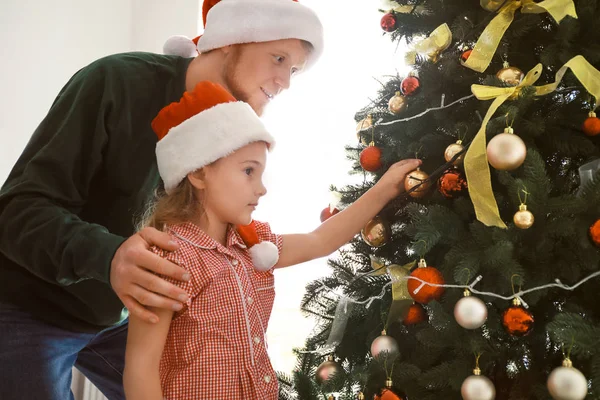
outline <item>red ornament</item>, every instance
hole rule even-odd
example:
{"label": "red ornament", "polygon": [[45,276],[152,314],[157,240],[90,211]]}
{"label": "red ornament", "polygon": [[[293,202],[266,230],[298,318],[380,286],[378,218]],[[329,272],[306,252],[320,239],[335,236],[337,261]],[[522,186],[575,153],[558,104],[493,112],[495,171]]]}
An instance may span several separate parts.
{"label": "red ornament", "polygon": [[381,27],[384,31],[388,32],[392,32],[396,30],[397,24],[397,20],[394,14],[390,12],[384,15],[383,16],[380,22]]}
{"label": "red ornament", "polygon": [[596,115],[594,111],[590,112],[588,117],[584,122],[582,128],[584,132],[587,136],[595,136],[599,134],[600,134],[600,119],[596,117]]}
{"label": "red ornament", "polygon": [[472,52],[472,49],[470,49],[465,51],[464,51],[461,56],[461,60],[463,63],[467,61],[470,56]]}
{"label": "red ornament", "polygon": [[408,326],[409,325],[413,325],[417,324],[426,320],[427,316],[426,312],[422,305],[418,303],[413,303],[409,308],[407,316],[404,318],[403,323]]}
{"label": "red ornament", "polygon": [[[426,304],[433,300],[438,300],[444,292],[444,287],[427,285],[416,279],[408,279],[407,285],[410,296],[416,301],[422,304]],[[426,262],[423,259],[419,261],[419,267],[412,272],[411,276],[420,279],[425,282],[432,284],[441,285],[445,284],[445,281],[440,271],[433,267],[427,266]],[[416,294],[415,290],[421,286],[421,288]]]}
{"label": "red ornament", "polygon": [[382,153],[381,150],[372,143],[360,153],[360,164],[365,171],[374,172],[378,170],[382,167],[381,157]]}
{"label": "red ornament", "polygon": [[380,395],[376,395],[374,396],[374,400],[403,400],[405,399],[391,390],[389,389],[383,389]]}
{"label": "red ornament", "polygon": [[438,190],[447,198],[451,199],[456,197],[465,191],[468,187],[467,181],[462,172],[457,169],[453,168],[448,170],[442,174],[438,181]]}
{"label": "red ornament", "polygon": [[409,76],[403,79],[401,83],[401,91],[404,96],[409,96],[413,95],[417,93],[420,87],[420,81],[417,77],[413,75],[409,75]]}
{"label": "red ornament", "polygon": [[522,306],[520,301],[516,297],[513,301],[513,305],[504,311],[502,318],[504,326],[508,333],[514,336],[526,336],[533,328],[534,319],[531,313],[530,313]]}
{"label": "red ornament", "polygon": [[333,208],[333,210],[331,210],[331,207],[327,206],[329,207],[324,208],[321,213],[320,216],[320,221],[323,222],[332,216],[338,213],[340,211],[336,208]]}
{"label": "red ornament", "polygon": [[600,247],[600,219],[598,219],[589,229],[589,231],[591,238],[595,245]]}

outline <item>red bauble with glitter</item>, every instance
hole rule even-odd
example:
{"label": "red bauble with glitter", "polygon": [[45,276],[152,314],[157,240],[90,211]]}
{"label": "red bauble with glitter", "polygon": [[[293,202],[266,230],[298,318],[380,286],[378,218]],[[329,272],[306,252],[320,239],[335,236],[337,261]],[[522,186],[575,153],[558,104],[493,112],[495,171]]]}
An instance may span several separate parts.
{"label": "red bauble with glitter", "polygon": [[595,245],[600,247],[600,219],[598,219],[589,229],[590,236]]}
{"label": "red bauble with glitter", "polygon": [[472,49],[470,49],[465,51],[464,51],[461,56],[461,60],[462,62],[466,62],[470,56],[472,52]]}
{"label": "red bauble with glitter", "polygon": [[[432,286],[425,284],[421,287],[422,283],[421,281],[414,279],[408,279],[407,284],[409,294],[417,303],[426,304],[433,300],[438,300],[444,292],[444,287],[436,286]],[[420,266],[411,273],[412,277],[418,278],[425,282],[432,284],[439,285],[445,284],[445,281],[440,271],[433,267],[426,266],[422,259],[419,263]],[[422,288],[416,293],[413,292],[420,287]]]}
{"label": "red bauble with glitter", "polygon": [[417,77],[413,75],[409,75],[409,76],[403,79],[401,83],[401,93],[405,96],[409,96],[413,95],[417,93],[420,87],[420,81]]}
{"label": "red bauble with glitter", "polygon": [[451,199],[456,197],[465,192],[468,187],[467,181],[463,173],[457,169],[453,168],[448,170],[442,174],[438,181],[438,190],[447,198]]}
{"label": "red bauble with glitter", "polygon": [[512,306],[505,310],[502,317],[503,324],[508,333],[514,336],[524,336],[531,332],[533,328],[534,320],[533,315],[523,307],[518,299],[515,299]]}
{"label": "red bauble with glitter", "polygon": [[595,136],[599,134],[600,134],[600,119],[595,116],[597,115],[593,112],[589,112],[589,117],[585,120],[583,124],[582,129],[587,136]]}
{"label": "red bauble with glitter", "polygon": [[417,324],[426,320],[427,314],[425,310],[422,305],[418,303],[413,303],[409,308],[407,316],[404,318],[403,323],[408,326],[409,325],[413,325]]}
{"label": "red bauble with glitter", "polygon": [[329,207],[324,208],[321,213],[320,216],[320,221],[323,222],[332,216],[338,213],[340,211],[336,208],[333,208],[333,210],[331,210],[331,207],[327,206]]}
{"label": "red bauble with glitter", "polygon": [[384,15],[383,16],[380,22],[381,27],[384,31],[388,32],[392,32],[396,30],[397,24],[397,20],[394,14],[392,13],[388,13]]}
{"label": "red bauble with glitter", "polygon": [[382,167],[381,157],[382,153],[380,149],[374,145],[370,145],[360,153],[360,164],[365,171],[374,172],[378,170]]}

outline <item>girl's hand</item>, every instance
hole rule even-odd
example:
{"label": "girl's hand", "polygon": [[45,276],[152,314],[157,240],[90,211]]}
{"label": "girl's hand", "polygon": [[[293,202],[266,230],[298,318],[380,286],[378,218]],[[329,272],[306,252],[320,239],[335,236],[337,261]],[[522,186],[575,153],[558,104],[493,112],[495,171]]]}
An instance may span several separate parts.
{"label": "girl's hand", "polygon": [[407,160],[402,160],[392,165],[375,185],[382,193],[385,196],[390,200],[398,196],[405,191],[404,182],[406,175],[419,167],[422,163],[422,161],[418,159],[405,159]]}

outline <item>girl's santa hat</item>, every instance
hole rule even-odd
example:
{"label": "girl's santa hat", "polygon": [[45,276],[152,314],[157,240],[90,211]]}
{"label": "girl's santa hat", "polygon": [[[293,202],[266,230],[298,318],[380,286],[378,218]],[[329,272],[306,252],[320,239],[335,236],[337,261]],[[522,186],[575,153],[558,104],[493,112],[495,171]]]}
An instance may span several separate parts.
{"label": "girl's santa hat", "polygon": [[[180,101],[172,103],[161,110],[151,125],[159,139],[156,148],[158,169],[167,194],[171,193],[188,174],[232,153],[248,144],[259,141],[266,142],[271,152],[276,142],[248,103],[237,101],[223,86],[206,81],[199,83],[192,92],[185,92]],[[245,227],[238,227],[238,232],[250,250],[256,269],[264,271],[273,267],[278,259],[278,249],[272,242],[260,242],[253,223]]]}
{"label": "girl's santa hat", "polygon": [[301,4],[296,0],[204,0],[202,12],[204,25],[204,33],[192,40],[184,36],[174,36],[168,39],[163,48],[165,54],[186,57],[193,57],[200,53],[234,44],[271,41],[283,39],[301,39],[312,44],[313,50],[309,56],[307,63],[307,69],[319,58],[323,51],[323,27],[317,15],[309,8]]}

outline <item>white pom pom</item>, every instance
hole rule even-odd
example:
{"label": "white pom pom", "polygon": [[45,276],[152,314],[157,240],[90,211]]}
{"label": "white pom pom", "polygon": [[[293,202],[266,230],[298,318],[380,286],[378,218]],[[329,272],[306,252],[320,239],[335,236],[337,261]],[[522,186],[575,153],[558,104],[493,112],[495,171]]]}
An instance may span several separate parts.
{"label": "white pom pom", "polygon": [[163,53],[166,55],[171,55],[185,57],[194,57],[198,54],[196,46],[193,41],[189,38],[185,36],[179,35],[170,37],[163,46]]}
{"label": "white pom pom", "polygon": [[279,253],[276,245],[271,242],[267,241],[263,241],[253,246],[249,249],[254,265],[255,269],[262,272],[270,270],[277,262],[279,257]]}

